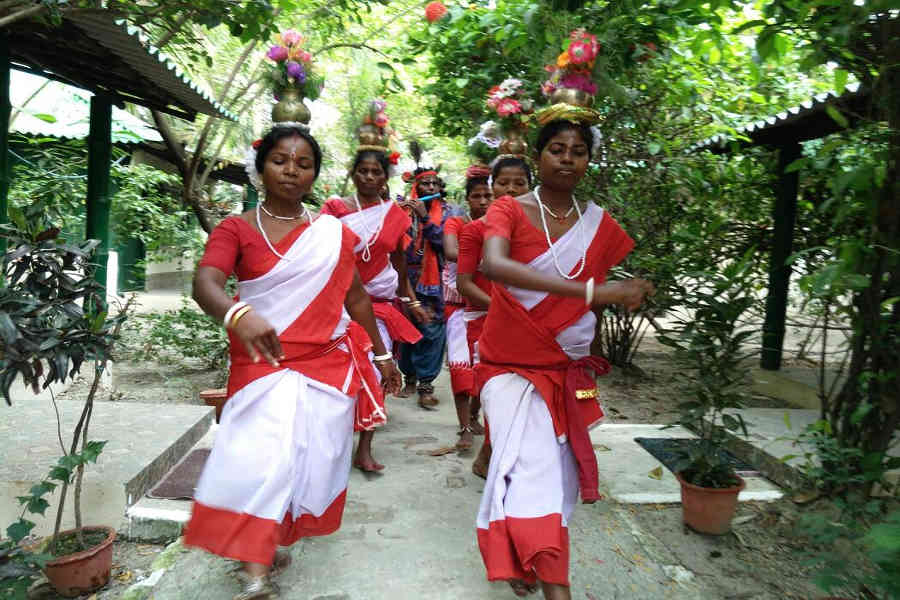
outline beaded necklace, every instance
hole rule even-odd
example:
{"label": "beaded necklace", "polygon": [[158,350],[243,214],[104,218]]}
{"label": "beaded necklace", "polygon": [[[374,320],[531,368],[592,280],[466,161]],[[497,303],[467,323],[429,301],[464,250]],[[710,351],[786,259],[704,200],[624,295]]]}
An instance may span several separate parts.
{"label": "beaded necklace", "polygon": [[[363,261],[368,263],[371,259],[371,246],[374,245],[384,225],[384,220],[383,218],[373,233],[370,231],[366,223],[365,219],[361,219],[361,224],[365,238],[365,245],[361,255]],[[353,199],[359,212],[362,212],[363,209],[359,200],[356,192],[354,192]],[[379,204],[383,204],[384,200],[379,197]]]}
{"label": "beaded necklace", "polygon": [[[257,224],[263,238],[271,252],[281,259],[291,261],[292,259],[287,258],[278,252],[271,243],[262,225],[260,214],[261,203],[257,204],[256,217]],[[311,216],[307,207],[303,205],[303,210],[301,214],[294,218],[306,217],[311,224]],[[263,208],[264,212],[269,213]]]}
{"label": "beaded necklace", "polygon": [[[545,207],[541,200],[539,192],[540,186],[537,186],[533,192],[535,198],[538,204],[542,225],[553,261],[556,269],[560,276],[568,280],[573,280],[580,276],[584,269],[586,264],[586,260],[587,244],[585,238],[585,234],[581,211],[574,196],[572,197],[573,209],[578,213],[578,220],[574,226],[578,227],[582,244],[582,257],[579,259],[580,265],[577,271],[573,275],[569,275],[561,269],[555,249],[552,241],[544,214],[545,211],[553,215],[552,211]],[[571,213],[572,208],[567,215]]]}

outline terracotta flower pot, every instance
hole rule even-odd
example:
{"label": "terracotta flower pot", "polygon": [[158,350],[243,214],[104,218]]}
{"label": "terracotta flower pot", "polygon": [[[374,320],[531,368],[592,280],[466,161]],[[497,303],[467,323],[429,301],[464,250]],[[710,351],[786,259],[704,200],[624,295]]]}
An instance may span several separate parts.
{"label": "terracotta flower pot", "polygon": [[710,488],[698,486],[685,481],[679,473],[675,475],[681,485],[681,493],[684,522],[695,531],[708,534],[721,535],[726,533],[730,530],[732,518],[736,510],[738,495],[746,486],[745,480],[736,475],[739,485],[728,488]]}
{"label": "terracotta flower pot", "polygon": [[[107,534],[106,538],[99,544],[84,551],[59,557],[47,563],[43,570],[51,584],[58,593],[65,597],[74,597],[91,592],[104,586],[109,580],[112,561],[113,542],[116,536],[116,531],[112,528],[103,526],[83,527],[83,531],[99,531]],[[76,529],[60,532],[60,536],[74,533]]]}

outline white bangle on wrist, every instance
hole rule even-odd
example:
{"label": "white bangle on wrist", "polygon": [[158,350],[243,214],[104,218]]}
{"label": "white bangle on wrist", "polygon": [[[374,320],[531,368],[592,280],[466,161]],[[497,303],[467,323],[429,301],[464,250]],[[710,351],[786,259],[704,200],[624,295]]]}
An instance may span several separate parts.
{"label": "white bangle on wrist", "polygon": [[237,302],[230,307],[226,313],[223,319],[223,325],[227,328],[229,323],[231,319],[237,311],[244,307],[248,306],[247,302],[239,301],[241,302]]}
{"label": "white bangle on wrist", "polygon": [[393,354],[391,353],[385,353],[387,354],[375,355],[373,358],[373,362],[385,362],[391,360],[393,360]]}
{"label": "white bangle on wrist", "polygon": [[593,277],[592,277],[587,280],[585,287],[585,301],[587,306],[591,306],[594,298],[595,285],[595,281]]}

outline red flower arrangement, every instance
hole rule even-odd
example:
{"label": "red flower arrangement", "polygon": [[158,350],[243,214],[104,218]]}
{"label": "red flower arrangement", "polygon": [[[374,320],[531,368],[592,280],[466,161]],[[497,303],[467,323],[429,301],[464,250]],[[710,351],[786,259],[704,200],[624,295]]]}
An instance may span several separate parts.
{"label": "red flower arrangement", "polygon": [[448,11],[445,5],[441,2],[436,0],[426,5],[425,10],[425,16],[429,23],[433,23],[444,17]]}
{"label": "red flower arrangement", "polygon": [[496,112],[501,129],[505,131],[514,128],[521,128],[523,116],[533,111],[533,103],[525,94],[524,83],[518,79],[510,78],[505,80],[499,85],[495,85],[489,90],[486,102],[487,106]]}
{"label": "red flower arrangement", "polygon": [[594,96],[597,92],[597,87],[591,78],[591,74],[601,47],[597,40],[596,36],[583,29],[576,29],[570,33],[568,45],[558,57],[555,64],[545,65],[545,70],[551,75],[541,86],[544,96],[551,96],[557,89],[576,89]]}
{"label": "red flower arrangement", "polygon": [[395,151],[390,154],[388,158],[389,162],[393,165],[397,165],[399,161],[400,155],[401,157],[400,153]]}
{"label": "red flower arrangement", "polygon": [[253,149],[258,150],[262,143],[262,139],[258,139],[251,143]]}

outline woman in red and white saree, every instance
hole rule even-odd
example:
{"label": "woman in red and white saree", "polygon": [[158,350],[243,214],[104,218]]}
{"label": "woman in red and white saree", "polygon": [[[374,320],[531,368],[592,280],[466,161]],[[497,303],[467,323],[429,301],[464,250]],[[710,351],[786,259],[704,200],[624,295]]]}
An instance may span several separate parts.
{"label": "woman in red and white saree", "polygon": [[[398,309],[398,288],[401,292],[407,309],[418,322],[428,323],[428,315],[415,299],[415,293],[408,279],[405,249],[410,242],[407,232],[411,224],[410,216],[396,203],[382,198],[382,192],[386,185],[390,164],[385,152],[367,149],[357,153],[350,172],[357,192],[349,198],[333,198],[324,204],[320,214],[334,215],[360,238],[354,249],[357,268],[364,287],[372,302],[377,326],[388,352],[392,352],[394,342],[415,343],[421,339],[421,333]],[[371,448],[375,428],[387,422],[383,395],[376,392],[378,408],[370,421],[356,424],[361,438],[352,464],[364,472],[379,472],[385,467],[374,459]]]}
{"label": "woman in red and white saree", "polygon": [[604,210],[590,202],[576,202],[572,191],[587,169],[593,135],[585,124],[555,120],[541,129],[536,146],[541,186],[525,196],[496,199],[487,214],[483,269],[493,284],[490,306],[478,344],[479,363],[476,370],[493,450],[477,521],[478,540],[489,580],[508,580],[518,596],[528,594],[540,581],[545,598],[569,600],[567,522],[580,491],[583,503],[599,500],[597,466],[587,429],[603,415],[597,400],[593,371],[605,374],[609,364],[588,354],[597,320],[592,310],[607,304],[620,304],[634,310],[653,286],[640,279],[604,284],[607,271],[629,253],[634,242]]}
{"label": "woman in red and white saree", "polygon": [[465,307],[465,300],[458,289],[457,276],[461,231],[473,221],[483,217],[493,198],[488,182],[490,171],[486,166],[472,165],[466,171],[466,200],[469,207],[469,215],[449,218],[444,228],[443,245],[446,262],[443,273],[446,328],[447,332],[447,357],[459,425],[457,449],[463,451],[471,449],[474,442],[473,435],[484,435],[484,430],[478,422],[480,404],[474,390],[474,378],[472,356],[468,340]]}
{"label": "woman in red and white saree", "polygon": [[[278,125],[260,142],[256,162],[266,189],[265,202],[241,215],[227,218],[212,232],[194,281],[194,298],[207,314],[224,321],[229,335],[231,360],[227,400],[212,451],[196,489],[192,517],[186,528],[185,543],[244,563],[244,570],[237,572],[243,586],[235,600],[269,597],[275,591],[267,576],[279,545],[289,545],[302,537],[330,534],[340,527],[349,475],[354,421],[371,419],[377,410],[372,393],[368,403],[356,402],[357,391],[362,387],[373,393],[379,382],[366,355],[369,346],[381,357],[387,353],[376,327],[371,305],[356,273],[354,251],[358,237],[330,215],[313,219],[299,201],[309,190],[321,166],[321,150],[305,129]],[[401,379],[389,355],[375,364],[387,390],[398,390]],[[238,302],[224,291],[225,281],[234,272],[238,279]]]}
{"label": "woman in red and white saree", "polygon": [[[466,302],[464,316],[468,346],[473,366],[478,363],[477,345],[490,304],[491,283],[480,270],[482,259],[486,220],[483,216],[464,226],[459,238],[459,251],[457,285]],[[503,196],[515,197],[529,193],[532,178],[530,168],[523,157],[515,155],[501,155],[492,164],[490,181],[493,195],[496,199]],[[486,479],[491,450],[489,436],[485,435],[481,448],[472,465],[472,472],[481,479]],[[485,429],[489,426],[485,420]]]}

